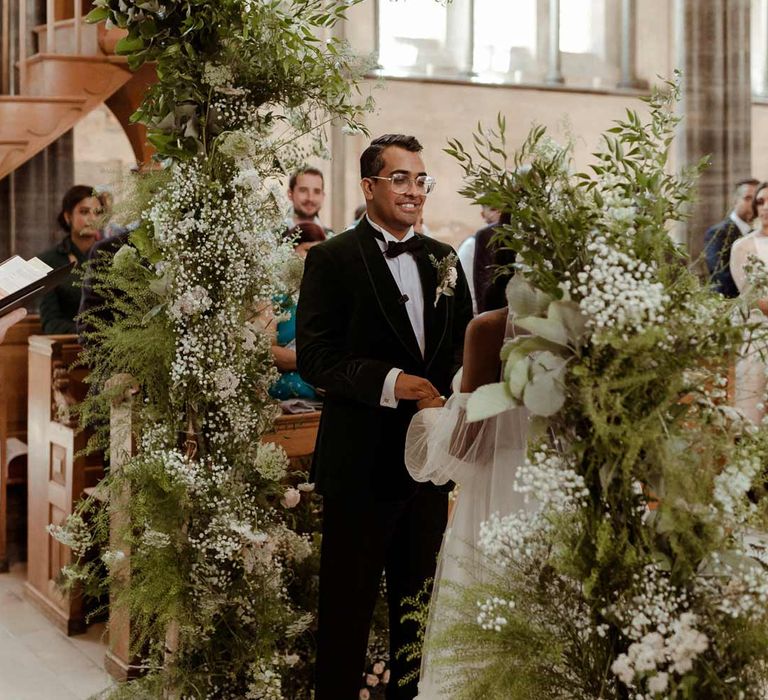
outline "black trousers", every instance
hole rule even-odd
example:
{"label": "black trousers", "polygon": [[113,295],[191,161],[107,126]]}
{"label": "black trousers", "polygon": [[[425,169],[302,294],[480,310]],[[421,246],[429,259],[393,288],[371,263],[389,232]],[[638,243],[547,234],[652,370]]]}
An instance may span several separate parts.
{"label": "black trousers", "polygon": [[319,602],[319,620],[315,700],[358,700],[372,615],[383,570],[386,577],[389,610],[391,675],[386,697],[390,700],[412,700],[417,693],[417,679],[404,686],[399,681],[411,670],[419,668],[419,660],[407,662],[396,653],[407,644],[416,640],[416,623],[402,623],[403,600],[418,594],[426,580],[434,576],[437,558],[447,520],[447,494],[439,492],[425,483],[407,500],[387,502],[358,501],[351,497],[324,497]]}

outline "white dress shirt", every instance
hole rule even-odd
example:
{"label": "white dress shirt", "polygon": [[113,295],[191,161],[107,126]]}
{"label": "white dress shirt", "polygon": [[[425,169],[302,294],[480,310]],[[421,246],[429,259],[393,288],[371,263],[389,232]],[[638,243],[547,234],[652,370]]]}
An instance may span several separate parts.
{"label": "white dress shirt", "polygon": [[729,215],[730,220],[737,226],[740,231],[742,236],[746,236],[752,230],[750,224],[744,221],[733,211]]}
{"label": "white dress shirt", "polygon": [[477,306],[477,301],[475,297],[474,276],[474,262],[476,247],[476,239],[475,235],[471,235],[462,242],[457,251],[457,255],[465,275],[472,299],[473,314],[477,315],[478,311]]}
{"label": "white dress shirt", "polygon": [[[424,299],[422,286],[417,264],[412,254],[407,252],[393,258],[383,257],[388,267],[400,292],[408,298],[404,305],[421,352],[423,357],[425,346],[425,334],[423,312]],[[394,367],[386,376],[382,390],[380,404],[385,407],[395,408],[399,403],[394,394],[394,389],[397,378],[403,370]],[[384,240],[376,239],[383,255],[390,241],[395,242],[403,242],[415,236],[412,226],[402,239],[398,239],[380,226],[373,222],[366,214],[367,221],[374,229],[383,235]]]}

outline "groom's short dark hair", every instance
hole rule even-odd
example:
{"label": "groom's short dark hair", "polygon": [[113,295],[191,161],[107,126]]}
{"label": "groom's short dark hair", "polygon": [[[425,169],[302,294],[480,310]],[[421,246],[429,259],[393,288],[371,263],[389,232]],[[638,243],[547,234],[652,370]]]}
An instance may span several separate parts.
{"label": "groom's short dark hair", "polygon": [[415,153],[421,152],[423,148],[419,141],[415,137],[401,134],[385,134],[371,141],[370,145],[362,152],[360,159],[360,163],[361,179],[377,175],[385,165],[381,155],[384,150],[391,146],[396,146]]}

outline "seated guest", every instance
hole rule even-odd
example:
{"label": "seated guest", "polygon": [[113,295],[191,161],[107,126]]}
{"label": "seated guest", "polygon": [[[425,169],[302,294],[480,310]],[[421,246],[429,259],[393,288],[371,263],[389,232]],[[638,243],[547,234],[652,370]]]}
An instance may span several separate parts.
{"label": "seated guest", "polygon": [[509,223],[509,215],[487,206],[483,205],[481,215],[487,225],[464,241],[460,246],[457,253],[466,275],[473,303],[473,313],[478,314],[493,309],[485,306],[485,299],[492,281],[492,259],[494,255],[494,247],[492,242],[498,226]]}
{"label": "seated guest", "polygon": [[288,197],[292,204],[293,210],[292,216],[287,219],[287,227],[292,228],[303,223],[313,223],[322,227],[327,237],[333,235],[333,231],[329,228],[322,225],[319,214],[325,200],[324,177],[321,170],[313,167],[305,167],[292,174],[289,180]]}
{"label": "seated guest", "polygon": [[[318,396],[314,388],[303,380],[297,372],[297,365],[295,344],[296,330],[296,312],[297,304],[288,294],[275,299],[275,315],[285,318],[277,323],[275,343],[272,348],[276,366],[281,373],[280,379],[270,388],[269,392],[272,397],[281,401],[298,398],[317,401]],[[294,249],[297,255],[304,260],[310,248],[326,239],[326,233],[322,226],[307,222],[296,226],[287,233],[294,240]]]}
{"label": "seated guest", "polygon": [[[100,234],[98,226],[101,214],[101,203],[90,186],[76,185],[68,190],[63,199],[61,211],[56,221],[66,235],[56,246],[37,257],[54,269],[64,266],[71,262],[78,266],[84,263],[93,244]],[[81,293],[79,276],[71,270],[66,280],[43,296],[39,309],[43,334],[72,334],[76,333],[75,317],[79,310]]]}

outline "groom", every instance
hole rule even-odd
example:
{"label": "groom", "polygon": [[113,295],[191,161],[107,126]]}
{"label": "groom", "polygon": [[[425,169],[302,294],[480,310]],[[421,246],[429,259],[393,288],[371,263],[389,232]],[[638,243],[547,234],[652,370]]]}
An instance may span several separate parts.
{"label": "groom", "polygon": [[447,518],[447,493],[428,483],[420,484],[411,479],[404,464],[404,444],[409,422],[419,408],[441,405],[461,361],[465,328],[472,317],[471,298],[460,264],[434,264],[454,253],[448,245],[414,233],[413,227],[435,182],[426,172],[419,142],[413,136],[387,135],[375,139],[361,156],[361,185],[368,211],[357,226],[309,250],[297,310],[298,371],[304,379],[327,392],[312,466],[318,492],[324,496],[316,686],[316,700],[356,700],[360,690],[371,618],[383,571],[386,577],[390,626],[391,676],[387,699],[410,700],[416,695],[416,680],[400,685],[403,675],[419,667],[418,660],[407,663],[397,652],[416,640],[416,624],[402,621],[405,598],[416,595],[435,571],[436,560]]}

